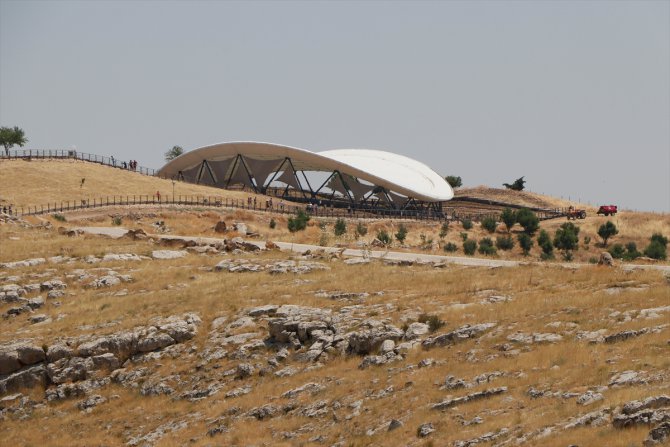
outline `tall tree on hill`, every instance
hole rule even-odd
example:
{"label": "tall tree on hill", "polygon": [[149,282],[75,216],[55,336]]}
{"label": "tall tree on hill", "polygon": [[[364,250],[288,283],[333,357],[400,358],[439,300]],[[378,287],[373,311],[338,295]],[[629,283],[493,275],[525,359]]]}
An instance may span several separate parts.
{"label": "tall tree on hill", "polygon": [[6,155],[9,155],[9,150],[15,145],[22,147],[29,141],[25,137],[24,131],[15,125],[13,128],[5,127],[0,127],[0,143],[4,146]]}
{"label": "tall tree on hill", "polygon": [[173,148],[166,152],[164,156],[165,156],[165,160],[169,162],[170,161],[178,157],[184,153],[183,147],[176,145]]}
{"label": "tall tree on hill", "polygon": [[509,189],[517,191],[522,191],[525,187],[526,180],[525,182],[524,177],[523,175],[522,177],[515,180],[512,184],[504,183],[502,184],[508,189]]}
{"label": "tall tree on hill", "polygon": [[462,186],[462,180],[460,176],[456,176],[450,175],[445,177],[445,179],[449,185],[453,188],[457,188],[461,186]]}

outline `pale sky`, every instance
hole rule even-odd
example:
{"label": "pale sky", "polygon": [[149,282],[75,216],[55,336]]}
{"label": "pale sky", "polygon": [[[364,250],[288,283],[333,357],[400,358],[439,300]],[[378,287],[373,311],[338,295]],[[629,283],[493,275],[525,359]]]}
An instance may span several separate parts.
{"label": "pale sky", "polygon": [[391,2],[57,1],[0,0],[0,125],[23,127],[29,140],[27,148],[65,148],[123,159],[137,159],[142,166],[158,168],[164,163],[162,154],[176,144],[190,150],[213,143],[242,140],[265,141],[318,151],[341,148],[383,149],[418,159],[443,175],[461,175],[465,186],[487,185],[498,187],[523,175],[531,191],[598,204],[612,203],[628,209],[670,212],[670,1],[493,1]]}

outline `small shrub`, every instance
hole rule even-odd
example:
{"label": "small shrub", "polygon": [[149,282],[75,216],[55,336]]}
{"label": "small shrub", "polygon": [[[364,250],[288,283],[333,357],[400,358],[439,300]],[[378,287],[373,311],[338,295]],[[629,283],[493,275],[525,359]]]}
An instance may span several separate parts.
{"label": "small shrub", "polygon": [[426,236],[426,235],[422,233],[420,234],[421,244],[421,248],[424,249],[429,249],[431,248],[433,243],[433,239]]}
{"label": "small shrub", "polygon": [[597,257],[591,257],[588,259],[588,263],[591,264],[598,264],[599,260]]}
{"label": "small shrub", "polygon": [[418,317],[418,322],[428,324],[430,332],[434,332],[436,331],[445,325],[445,322],[436,315],[432,314],[427,314],[423,313]]}
{"label": "small shrub", "polygon": [[523,228],[525,233],[532,236],[536,233],[539,228],[539,220],[533,211],[526,208],[517,211],[517,221]]}
{"label": "small shrub", "polygon": [[580,229],[571,222],[567,222],[562,224],[556,231],[553,243],[555,247],[565,252],[577,249],[578,247],[578,236]]}
{"label": "small shrub", "polygon": [[319,221],[318,224],[319,229],[323,231],[325,231],[327,229],[327,225],[325,221]]}
{"label": "small shrub", "polygon": [[499,249],[507,251],[507,250],[511,250],[514,246],[514,241],[511,236],[500,236],[496,237],[496,247]]}
{"label": "small shrub", "polygon": [[663,245],[663,246],[667,247],[668,242],[668,238],[659,233],[655,233],[651,236],[650,241],[652,242],[656,241]]}
{"label": "small shrub", "polygon": [[490,233],[494,233],[496,229],[497,225],[497,222],[495,218],[488,216],[481,220],[481,226]]}
{"label": "small shrub", "polygon": [[508,207],[501,212],[500,219],[506,226],[508,232],[510,232],[513,227],[517,221],[517,213],[510,208]]}
{"label": "small shrub", "polygon": [[518,234],[517,239],[522,250],[524,256],[528,256],[532,247],[534,243],[532,238],[528,235],[525,233],[522,233]]}
{"label": "small shrub", "polygon": [[624,255],[624,259],[628,261],[633,260],[634,260],[642,255],[638,250],[635,242],[630,242],[626,244],[626,252]]}
{"label": "small shrub", "polygon": [[305,229],[310,218],[303,210],[298,210],[294,217],[289,217],[288,222],[288,228],[290,232],[294,233],[298,231],[301,231]]}
{"label": "small shrub", "polygon": [[383,229],[379,230],[376,236],[377,239],[385,245],[390,245],[391,243],[391,238],[387,231]]}
{"label": "small shrub", "polygon": [[398,231],[395,235],[396,239],[402,244],[403,244],[406,238],[408,231],[404,224],[400,224]]}
{"label": "small shrub", "polygon": [[619,244],[614,244],[608,251],[614,259],[621,259],[624,257],[625,253],[625,249],[623,245]]}
{"label": "small shrub", "polygon": [[487,237],[483,238],[479,241],[479,248],[478,250],[480,254],[489,255],[494,255],[498,252],[497,251],[491,239]]}
{"label": "small shrub", "polygon": [[650,258],[660,260],[665,260],[667,257],[667,250],[665,245],[658,240],[654,240],[652,239],[649,245],[644,249],[644,255]]}
{"label": "small shrub", "polygon": [[550,237],[547,231],[541,230],[539,235],[537,239],[538,245],[542,250],[544,255],[543,259],[553,259],[553,249],[554,247]]}
{"label": "small shrub", "polygon": [[477,242],[473,240],[468,239],[463,242],[463,250],[465,254],[470,256],[474,255],[475,252],[477,248]]}
{"label": "small shrub", "polygon": [[573,260],[573,255],[572,251],[568,250],[564,250],[562,254],[563,260],[567,262],[569,262]]}
{"label": "small shrub", "polygon": [[122,225],[122,219],[120,216],[116,216],[112,218],[112,224],[116,226],[118,226]]}
{"label": "small shrub", "polygon": [[57,213],[53,215],[53,217],[54,219],[60,222],[66,222],[66,218],[64,215]]}
{"label": "small shrub", "polygon": [[449,227],[449,223],[450,222],[446,221],[442,224],[439,234],[439,238],[442,239],[447,235]]}
{"label": "small shrub", "polygon": [[463,219],[461,222],[463,229],[468,230],[472,229],[473,227],[473,225],[472,220],[468,219]]}
{"label": "small shrub", "polygon": [[542,254],[541,252],[540,259],[544,261],[555,259],[554,258],[553,252],[549,253],[543,252]]}
{"label": "small shrub", "polygon": [[346,226],[346,222],[342,218],[338,218],[334,226],[334,232],[335,236],[341,236],[345,234],[347,230]]}
{"label": "small shrub", "polygon": [[270,223],[269,221],[269,225],[270,229],[275,229],[276,227],[276,222],[274,218],[271,218]]}
{"label": "small shrub", "polygon": [[319,243],[320,246],[328,246],[329,244],[329,237],[327,233],[326,232],[322,232],[320,236]]}
{"label": "small shrub", "polygon": [[585,236],[583,240],[584,247],[587,251],[589,249],[589,245],[591,241],[591,237],[587,236]]}
{"label": "small shrub", "polygon": [[450,242],[443,246],[445,252],[449,252],[452,253],[457,251],[458,249],[457,245],[451,242]]}
{"label": "small shrub", "polygon": [[364,236],[366,235],[368,231],[367,226],[365,226],[362,222],[358,222],[356,229],[356,232],[357,236]]}
{"label": "small shrub", "polygon": [[461,232],[460,234],[461,240],[465,242],[468,238],[468,233],[466,232]]}

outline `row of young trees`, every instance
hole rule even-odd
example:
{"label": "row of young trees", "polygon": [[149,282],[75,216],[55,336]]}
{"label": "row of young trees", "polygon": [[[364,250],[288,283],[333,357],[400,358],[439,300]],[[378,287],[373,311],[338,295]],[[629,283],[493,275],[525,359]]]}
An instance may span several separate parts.
{"label": "row of young trees", "polygon": [[[579,250],[580,228],[571,222],[563,223],[555,232],[553,237],[545,230],[539,230],[539,219],[531,210],[523,209],[516,211],[506,207],[501,214],[500,219],[507,229],[507,235],[498,235],[494,240],[487,236],[478,241],[469,238],[468,232],[461,232],[463,252],[467,255],[473,255],[477,252],[484,255],[494,255],[499,250],[507,251],[512,249],[518,244],[524,256],[528,256],[536,242],[541,251],[541,260],[555,259],[554,250],[561,251],[563,260],[570,261],[573,257],[573,251]],[[632,260],[643,255],[655,259],[666,259],[668,239],[660,234],[654,234],[643,253],[639,252],[635,243],[631,241],[625,245],[615,244],[609,251],[614,258]],[[396,233],[392,235],[385,229],[378,230],[376,237],[383,244],[390,245],[394,238],[402,245],[407,238],[408,230],[404,224],[400,224]],[[296,215],[288,219],[288,229],[292,232],[304,230],[311,217],[301,209]],[[602,246],[606,247],[610,238],[620,233],[614,222],[608,221],[600,226],[597,233],[602,240]],[[499,222],[490,216],[481,221],[481,226],[490,233],[495,233]],[[341,236],[347,233],[347,222],[340,217],[335,223],[333,229],[335,236]],[[366,235],[369,229],[359,221],[354,233],[357,238]],[[438,237],[443,241],[449,230],[449,222],[443,222]],[[446,252],[455,252],[459,249],[453,242],[443,243],[443,247]],[[524,230],[513,238],[510,231],[518,223]],[[422,246],[431,247],[433,241],[422,233]],[[474,226],[471,220],[462,220],[463,230],[469,230]],[[584,247],[588,248],[592,238],[587,236],[583,238]],[[274,220],[270,226],[274,228]]]}

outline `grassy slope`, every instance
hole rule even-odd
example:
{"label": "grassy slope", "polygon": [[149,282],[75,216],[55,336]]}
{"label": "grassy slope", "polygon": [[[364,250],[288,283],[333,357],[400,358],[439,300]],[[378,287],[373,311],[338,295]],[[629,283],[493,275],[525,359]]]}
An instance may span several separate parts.
{"label": "grassy slope", "polygon": [[[507,189],[494,188],[481,185],[480,186],[468,188],[459,188],[455,190],[455,198],[462,197],[469,197],[473,198],[486,199],[523,206],[542,208],[565,208],[571,205],[589,210],[593,207],[553,197],[525,191],[514,191]],[[593,208],[593,212],[597,211]]]}
{"label": "grassy slope", "polygon": [[[607,406],[614,407],[632,399],[667,393],[668,381],[604,390],[604,400],[584,408],[573,399],[528,397],[528,388],[580,393],[606,383],[616,372],[641,369],[652,375],[670,370],[667,349],[668,329],[612,345],[592,345],[574,340],[575,331],[605,329],[609,333],[661,324],[668,319],[616,321],[612,313],[667,305],[667,280],[658,272],[634,272],[592,267],[577,271],[554,267],[526,267],[514,269],[391,267],[375,263],[365,266],[346,266],[338,262],[329,264],[332,270],[305,275],[233,274],[206,272],[200,268],[215,265],[222,257],[192,255],[177,261],[106,262],[105,267],[132,274],[136,281],[107,290],[91,290],[69,278],[67,293],[58,308],[49,302],[42,311],[55,319],[50,325],[30,325],[23,316],[2,321],[0,343],[20,337],[51,344],[58,337],[92,332],[77,326],[102,324],[96,335],[147,324],[149,318],[195,311],[204,319],[198,335],[190,344],[201,350],[213,319],[225,315],[230,322],[251,306],[287,303],[329,308],[336,312],[346,305],[363,304],[362,318],[386,319],[398,326],[424,312],[436,315],[447,322],[444,332],[467,323],[495,321],[499,327],[486,336],[451,347],[412,351],[404,361],[359,371],[360,357],[332,358],[319,369],[285,378],[257,375],[244,381],[229,381],[218,394],[198,402],[141,396],[138,391],[113,385],[94,392],[113,400],[85,415],[74,406],[78,399],[48,404],[23,421],[11,417],[2,423],[3,441],[8,445],[123,445],[130,436],[146,433],[165,423],[199,413],[187,428],[164,437],[157,445],[313,445],[306,440],[321,433],[327,446],[345,438],[347,445],[448,445],[506,427],[516,436]],[[63,254],[81,256],[113,252],[147,254],[155,247],[147,242],[90,237],[68,238],[46,229],[24,229],[6,224],[0,227],[0,238],[6,243],[3,255],[15,259]],[[327,388],[313,397],[308,392],[297,399],[301,405],[323,400],[342,404],[320,419],[296,415],[261,421],[227,416],[234,405],[243,412],[268,402],[281,406],[289,401],[279,395],[308,382],[318,382]],[[556,431],[528,445],[563,446],[570,444],[624,446],[640,444],[649,429],[616,430],[609,424],[601,427]],[[197,357],[188,357],[137,364],[165,377],[199,378],[205,383],[227,379],[221,374],[241,361],[224,358],[196,371]],[[498,349],[516,331],[563,333],[564,340],[556,344],[517,346],[521,351],[515,356]],[[496,386],[508,386],[506,395],[458,406],[443,413],[429,407],[450,395],[458,396]],[[438,390],[447,374],[468,380],[483,372],[502,371],[508,376],[465,390]],[[48,275],[62,278],[74,269],[101,267],[80,263],[13,270],[0,275]],[[317,298],[314,294],[318,289],[386,293],[353,302]],[[383,429],[371,437],[364,432],[396,417],[405,425],[390,433]],[[221,418],[230,431],[212,438],[205,434],[215,418]],[[431,421],[438,431],[425,441],[415,437],[418,425]],[[252,385],[252,393],[235,399],[224,399],[225,392],[247,383]],[[482,305],[481,299],[493,294],[511,295],[512,302]],[[405,369],[427,357],[437,360],[437,367]],[[360,416],[347,420],[354,401],[363,400]],[[389,397],[376,398],[370,395],[394,386]],[[482,417],[482,424],[465,426],[459,421]],[[302,369],[306,364],[289,360],[289,364]],[[122,288],[129,290],[126,296],[113,295]],[[610,287],[619,287],[620,293],[607,294]],[[266,254],[261,256],[286,258],[286,254]],[[295,438],[284,439],[285,432],[295,432]],[[32,393],[35,399],[43,398],[38,389]],[[266,334],[266,326],[254,329]],[[11,305],[1,305],[3,314]]]}
{"label": "grassy slope", "polygon": [[[153,196],[158,190],[164,197],[172,195],[173,186],[171,181],[143,175],[133,172],[87,162],[71,160],[34,160],[29,162],[21,160],[11,160],[9,161],[0,161],[0,205],[11,204],[16,207],[90,198],[117,195],[146,195]],[[214,196],[237,198],[246,198],[249,194],[186,183],[176,183],[175,195],[191,195]],[[85,178],[84,186],[80,186],[82,178]]]}

